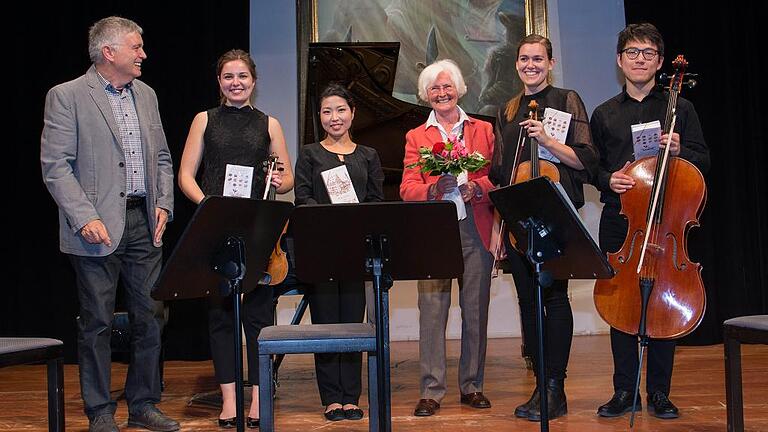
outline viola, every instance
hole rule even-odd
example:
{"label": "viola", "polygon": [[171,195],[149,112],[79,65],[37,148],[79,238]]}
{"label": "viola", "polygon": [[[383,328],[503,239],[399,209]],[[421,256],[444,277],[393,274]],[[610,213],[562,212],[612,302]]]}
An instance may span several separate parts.
{"label": "viola", "polygon": [[[286,253],[282,248],[281,244],[283,236],[286,234],[288,224],[287,221],[270,255],[268,266],[266,271],[270,276],[270,280],[269,285],[272,286],[280,284],[286,279],[288,272],[288,262]],[[281,169],[278,165],[283,164],[279,160],[277,155],[272,153],[264,163],[265,179],[265,190],[262,198],[266,200],[275,200],[276,194],[276,187],[271,184],[271,179],[274,172]]]}
{"label": "viola", "polygon": [[609,325],[625,333],[657,339],[672,339],[681,337],[693,331],[702,320],[706,306],[706,296],[701,276],[701,265],[690,261],[687,252],[687,236],[691,228],[699,225],[699,220],[706,198],[706,187],[702,173],[691,163],[683,159],[670,156],[669,149],[676,119],[675,111],[678,97],[684,84],[690,86],[696,83],[684,82],[686,62],[681,54],[673,63],[675,72],[670,81],[668,106],[663,131],[669,135],[666,144],[659,147],[658,155],[638,160],[629,165],[626,172],[636,181],[635,186],[621,195],[621,212],[628,220],[628,232],[619,252],[608,254],[608,260],[617,273],[611,280],[597,280],[594,290],[594,300],[598,312]]}

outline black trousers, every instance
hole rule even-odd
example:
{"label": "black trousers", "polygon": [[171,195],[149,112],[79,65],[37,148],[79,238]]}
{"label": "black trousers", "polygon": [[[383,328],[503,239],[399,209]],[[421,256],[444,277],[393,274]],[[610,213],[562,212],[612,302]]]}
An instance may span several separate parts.
{"label": "black trousers", "polygon": [[[548,378],[565,379],[573,333],[573,315],[568,296],[568,280],[555,280],[550,287],[543,289],[542,296],[545,316],[544,327],[545,337],[544,342],[546,374]],[[531,355],[535,366],[538,359],[538,336],[536,322],[536,311],[535,304],[536,290],[533,270],[527,259],[508,244],[508,260],[516,286],[521,316],[521,322],[527,354]],[[538,374],[538,369],[534,366],[534,371]]]}
{"label": "black trousers", "polygon": [[[638,340],[637,336],[624,333],[611,327],[611,344],[614,363],[614,374],[613,378],[615,391],[624,390],[631,393],[634,389],[636,376],[639,365]],[[670,391],[670,385],[674,360],[675,340],[658,340],[650,339],[647,351],[647,363],[646,390],[648,394],[657,391],[661,391],[668,395]],[[612,206],[605,206],[601,215],[599,234],[600,247],[604,253],[619,251],[627,234],[628,224],[625,218],[619,215],[619,209]]]}
{"label": "black trousers", "polygon": [[160,399],[160,386],[159,359],[161,347],[159,322],[156,318],[157,302],[151,298],[150,293],[160,273],[162,261],[162,249],[153,245],[145,206],[131,206],[126,211],[125,230],[115,251],[110,255],[97,257],[68,255],[75,271],[78,290],[79,305],[78,336],[78,356],[81,388],[87,416],[91,419],[103,414],[115,414],[116,402],[111,395],[111,356],[110,339],[117,291],[118,279],[122,279],[125,290],[126,302],[131,328],[131,360],[125,382],[125,395],[130,413],[139,413],[149,405],[157,404]]}
{"label": "black trousers", "polygon": [[[317,284],[308,290],[307,297],[311,313],[313,324],[352,323],[359,323],[363,321],[365,309],[365,301],[364,282],[332,282]],[[329,353],[327,354],[315,354],[315,361],[317,381],[322,404],[326,406],[333,403],[350,404],[358,404],[361,390],[362,353]]]}
{"label": "black trousers", "polygon": [[[219,384],[231,383],[235,381],[235,355],[234,328],[234,308],[232,295],[226,297],[214,296],[210,297],[208,302],[209,338],[216,379]],[[259,286],[242,297],[241,312],[246,341],[248,372],[248,381],[255,386],[259,384],[258,338],[261,329],[274,323],[274,304],[272,287]]]}

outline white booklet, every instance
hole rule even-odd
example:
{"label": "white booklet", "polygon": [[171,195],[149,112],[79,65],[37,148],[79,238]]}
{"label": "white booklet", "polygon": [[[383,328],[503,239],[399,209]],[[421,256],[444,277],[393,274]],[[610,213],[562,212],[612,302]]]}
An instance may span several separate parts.
{"label": "white booklet", "polygon": [[[561,143],[565,144],[572,116],[572,114],[547,107],[544,112],[544,116],[542,120],[543,126],[546,133]],[[539,158],[551,161],[558,164],[561,161],[547,149],[542,146],[538,146]]]}
{"label": "white booklet", "polygon": [[661,133],[661,126],[660,121],[657,120],[652,122],[631,125],[631,130],[634,149],[634,159],[637,160],[648,157],[658,155]]}
{"label": "white booklet", "polygon": [[230,197],[250,198],[251,195],[254,167],[236,165],[232,164],[227,164],[226,167],[224,188],[223,192],[223,196]]}
{"label": "white booklet", "polygon": [[326,189],[333,204],[344,203],[357,203],[359,202],[347,169],[345,165],[340,166],[321,172]]}

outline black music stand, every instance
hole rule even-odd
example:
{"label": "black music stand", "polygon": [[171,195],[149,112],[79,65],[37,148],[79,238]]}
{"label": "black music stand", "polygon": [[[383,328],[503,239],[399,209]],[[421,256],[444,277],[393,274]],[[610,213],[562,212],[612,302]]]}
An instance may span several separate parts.
{"label": "black music stand", "polygon": [[431,202],[394,202],[300,206],[295,209],[291,222],[294,235],[297,277],[304,282],[353,281],[372,280],[376,299],[375,316],[377,351],[379,357],[378,378],[378,405],[379,431],[391,431],[389,349],[389,322],[388,291],[394,280],[437,279],[453,279],[463,274],[463,259],[455,206],[452,202],[435,201]]}
{"label": "black music stand", "polygon": [[541,416],[541,431],[548,431],[548,414],[545,370],[542,289],[548,286],[556,279],[607,279],[613,277],[614,271],[608,263],[606,258],[581,222],[576,211],[565,194],[547,177],[539,177],[532,180],[491,191],[489,195],[506,224],[517,240],[518,247],[527,257],[535,272],[538,350],[537,369]]}
{"label": "black music stand", "polygon": [[[242,321],[240,313],[240,295],[251,291],[259,284],[268,284],[270,278],[265,272],[272,252],[293,207],[289,202],[260,200],[215,196],[210,196],[203,199],[193,215],[159,277],[152,295],[156,300],[170,300],[205,297],[213,295],[226,296],[232,294],[234,310],[235,342],[236,423],[238,432],[244,432],[244,418],[242,348]],[[246,263],[250,268],[251,272],[246,272]]]}

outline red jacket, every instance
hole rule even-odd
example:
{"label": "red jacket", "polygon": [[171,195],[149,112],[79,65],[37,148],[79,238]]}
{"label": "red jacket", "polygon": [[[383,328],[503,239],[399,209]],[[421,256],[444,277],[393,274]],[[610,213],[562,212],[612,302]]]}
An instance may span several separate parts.
{"label": "red jacket", "polygon": [[[472,197],[471,202],[476,226],[485,247],[490,250],[490,241],[493,224],[493,207],[487,193],[494,187],[488,178],[490,164],[475,173],[468,173],[468,179],[473,181],[482,189],[482,197]],[[463,132],[465,145],[470,153],[477,151],[483,155],[486,159],[491,160],[493,152],[494,140],[493,128],[490,123],[470,117],[464,126]],[[404,168],[400,191],[401,198],[406,201],[427,201],[428,187],[437,181],[440,176],[431,176],[427,173],[423,173],[417,168]],[[438,128],[433,126],[425,129],[425,123],[409,131],[406,135],[406,141],[404,161],[404,167],[419,161],[419,148],[424,147],[432,148],[435,143],[443,141],[442,137]]]}

